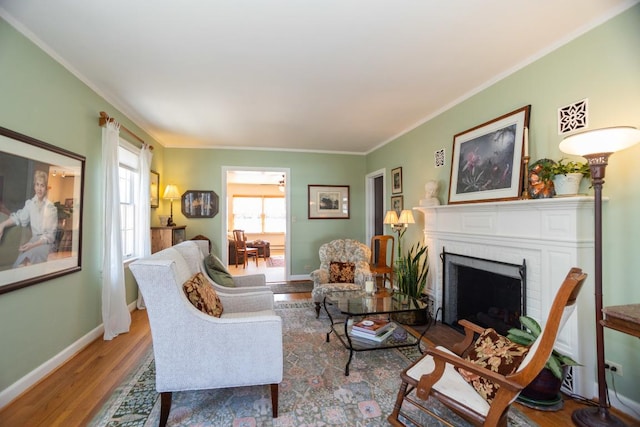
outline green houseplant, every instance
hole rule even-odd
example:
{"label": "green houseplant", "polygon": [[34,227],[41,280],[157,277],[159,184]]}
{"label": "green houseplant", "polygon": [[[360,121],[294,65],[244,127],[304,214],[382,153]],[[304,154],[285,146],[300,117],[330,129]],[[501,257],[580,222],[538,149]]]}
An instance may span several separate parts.
{"label": "green houseplant", "polygon": [[[544,368],[532,382],[522,391],[521,395],[523,398],[533,400],[537,402],[551,402],[557,400],[560,389],[568,366],[580,366],[580,364],[570,357],[562,354],[554,349],[550,355]],[[511,328],[508,332],[507,338],[512,341],[519,344],[529,346],[534,343],[542,331],[538,322],[532,318],[527,316],[520,316],[520,322],[526,329]]]}
{"label": "green houseplant", "polygon": [[[519,344],[529,346],[534,343],[537,338],[541,334],[542,330],[538,322],[529,316],[521,316],[520,319],[521,324],[525,327],[525,330],[515,328],[511,328],[508,332],[507,338],[512,341]],[[580,364],[568,356],[562,354],[554,349],[549,357],[545,367],[551,371],[556,378],[562,380],[564,366],[580,366]]]}
{"label": "green houseplant", "polygon": [[398,290],[399,293],[420,299],[425,288],[429,269],[428,258],[428,248],[419,242],[414,245],[404,254],[400,256],[396,263],[396,271]]}
{"label": "green houseplant", "polygon": [[[426,285],[429,268],[428,257],[428,247],[418,242],[397,259],[395,269],[398,298],[411,297],[420,300],[424,298],[423,293]],[[409,325],[422,325],[427,324],[429,320],[426,311],[421,310],[404,313],[396,313],[392,315],[393,319],[401,323]]]}

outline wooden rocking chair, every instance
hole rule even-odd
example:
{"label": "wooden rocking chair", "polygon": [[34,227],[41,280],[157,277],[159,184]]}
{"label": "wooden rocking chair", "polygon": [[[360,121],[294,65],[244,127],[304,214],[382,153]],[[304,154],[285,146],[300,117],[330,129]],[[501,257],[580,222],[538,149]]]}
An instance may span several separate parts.
{"label": "wooden rocking chair", "polygon": [[[552,351],[558,333],[575,308],[577,296],[586,278],[581,269],[572,268],[564,280],[554,299],[543,331],[531,347],[517,369],[512,374],[504,375],[489,370],[459,356],[473,343],[475,333],[482,334],[485,329],[465,320],[459,322],[465,329],[465,339],[452,348],[453,352],[440,347],[429,349],[424,356],[401,374],[402,382],[393,411],[388,420],[393,426],[404,426],[399,415],[419,426],[415,417],[403,410],[402,405],[405,400],[411,403],[422,411],[431,414],[424,401],[429,397],[437,399],[467,421],[477,426],[497,426],[506,427],[509,406],[526,386],[534,379],[543,368]],[[458,367],[500,386],[491,403],[487,402],[463,377],[454,367]],[[410,393],[416,391],[415,396]]]}

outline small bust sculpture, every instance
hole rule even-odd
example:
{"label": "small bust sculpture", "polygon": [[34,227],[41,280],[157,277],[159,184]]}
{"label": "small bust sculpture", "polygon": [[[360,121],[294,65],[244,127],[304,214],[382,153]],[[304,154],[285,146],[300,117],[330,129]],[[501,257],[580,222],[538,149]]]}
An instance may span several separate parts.
{"label": "small bust sculpture", "polygon": [[437,197],[438,186],[438,182],[434,180],[430,180],[425,183],[425,198],[420,200],[420,206],[427,207],[432,206],[436,206],[440,205],[440,201]]}

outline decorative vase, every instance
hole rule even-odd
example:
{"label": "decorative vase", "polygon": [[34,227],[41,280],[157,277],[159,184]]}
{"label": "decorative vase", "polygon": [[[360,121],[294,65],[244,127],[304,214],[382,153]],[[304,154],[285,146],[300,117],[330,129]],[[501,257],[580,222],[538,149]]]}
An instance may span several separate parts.
{"label": "decorative vase", "polygon": [[565,174],[559,174],[554,176],[553,181],[555,189],[556,195],[575,195],[578,193],[581,181],[582,181],[583,177],[582,173],[569,173]]}

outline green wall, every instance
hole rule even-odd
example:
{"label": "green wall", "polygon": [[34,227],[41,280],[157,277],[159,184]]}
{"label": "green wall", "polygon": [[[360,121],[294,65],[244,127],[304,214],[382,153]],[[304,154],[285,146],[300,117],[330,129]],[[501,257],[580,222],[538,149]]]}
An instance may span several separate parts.
{"label": "green wall", "polygon": [[[556,109],[585,98],[589,98],[589,128],[625,125],[640,127],[640,4],[538,60],[425,123],[367,156],[367,172],[403,166],[404,206],[417,206],[424,193],[424,183],[428,180],[439,180],[439,197],[442,204],[447,202],[453,135],[526,105],[531,104],[530,149],[532,161],[545,157],[558,160],[564,156],[557,148],[562,138],[557,133]],[[640,187],[633,180],[640,156],[640,144],[610,157],[603,193],[609,199],[603,210],[603,228],[604,250],[603,264],[604,306],[640,302],[640,288],[634,275],[634,265],[640,258],[640,222],[635,219],[640,211]],[[615,385],[619,394],[640,403],[640,357],[640,339],[605,329],[606,358],[623,365],[623,377],[615,376]],[[418,213],[416,226],[409,227],[405,237],[406,242],[419,241],[424,219]],[[434,168],[434,151],[446,149],[446,166]],[[592,325],[584,325],[580,333],[593,334]],[[390,195],[390,182],[386,192]]]}
{"label": "green wall", "polygon": [[[181,191],[192,190],[214,190],[218,195],[222,194],[222,167],[247,167],[290,168],[290,173],[287,184],[290,188],[291,218],[291,275],[305,275],[319,266],[318,251],[321,244],[334,238],[352,238],[363,242],[365,237],[364,180],[366,161],[364,156],[273,151],[228,150],[220,149],[165,149],[166,155],[171,161],[164,164],[165,175],[161,176],[162,186],[169,182],[176,184]],[[334,185],[350,185],[350,220],[308,220],[307,184]],[[203,234],[212,240],[214,250],[218,253],[226,251],[226,235],[221,235],[222,214],[210,219],[187,219],[176,209],[174,204],[174,221],[180,225],[187,225],[187,237]],[[162,213],[168,213],[169,207],[165,201]]]}

